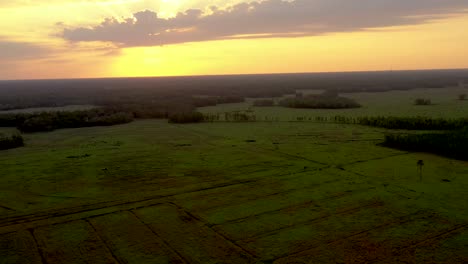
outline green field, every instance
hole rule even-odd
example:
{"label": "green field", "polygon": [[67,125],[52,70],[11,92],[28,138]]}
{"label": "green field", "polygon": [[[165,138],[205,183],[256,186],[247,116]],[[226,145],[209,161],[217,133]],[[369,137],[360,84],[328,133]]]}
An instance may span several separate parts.
{"label": "green field", "polygon": [[[363,106],[362,108],[348,109],[300,109],[273,107],[253,107],[258,120],[264,120],[266,116],[271,120],[290,121],[294,121],[299,117],[313,118],[317,116],[321,116],[332,117],[338,115],[353,117],[370,116],[419,116],[439,118],[456,118],[467,117],[468,109],[468,101],[461,101],[457,99],[460,94],[468,94],[468,88],[451,87],[451,88],[416,89],[407,91],[390,91],[378,93],[343,93],[342,96],[354,99]],[[244,103],[232,104],[228,104],[221,106],[205,107],[200,110],[205,113],[223,113],[228,111],[245,110],[252,106],[254,99],[249,99]],[[414,105],[414,100],[418,98],[430,99],[434,105],[424,106],[418,106]],[[316,90],[303,90],[302,92],[306,94],[317,94],[321,92]]]}
{"label": "green field", "polygon": [[20,109],[10,110],[0,111],[0,114],[21,114],[32,113],[47,112],[68,111],[72,111],[89,110],[95,108],[96,108],[96,106],[90,105],[66,105],[68,106],[54,107],[42,107],[30,108]]}
{"label": "green field", "polygon": [[[234,123],[220,122],[180,125],[168,124],[166,120],[140,120],[129,124],[106,127],[64,129],[46,133],[24,134],[26,147],[0,151],[0,263],[323,263],[467,263],[468,257],[468,163],[425,153],[410,153],[378,146],[387,130],[354,125],[306,122],[264,122]],[[365,106],[361,109],[341,110],[303,110],[280,108],[254,108],[255,113],[280,117],[282,121],[305,115],[422,115],[438,117],[464,117],[468,111],[468,102],[456,101],[457,89],[451,89],[446,93],[433,89],[415,91],[349,95]],[[204,108],[200,111],[221,112],[231,109],[249,107],[247,103]],[[412,97],[429,97],[437,105],[421,107],[412,106]],[[424,159],[423,173],[419,175],[416,162]]]}

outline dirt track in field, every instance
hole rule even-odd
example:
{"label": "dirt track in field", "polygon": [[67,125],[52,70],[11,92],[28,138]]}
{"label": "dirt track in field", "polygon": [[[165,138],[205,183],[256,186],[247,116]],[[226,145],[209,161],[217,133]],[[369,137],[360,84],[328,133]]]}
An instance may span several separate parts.
{"label": "dirt track in field", "polygon": [[[348,196],[372,192],[372,187],[303,202],[306,197],[278,205],[278,201],[294,197],[294,191],[273,194],[265,193],[236,201],[235,196],[242,197],[244,189],[254,182],[234,182],[181,194],[123,203],[105,203],[5,219],[0,222],[0,254],[3,258],[3,263],[258,263],[368,263],[372,262],[385,263],[394,261],[414,263],[423,261],[446,263],[461,263],[466,260],[466,249],[445,246],[444,242],[467,236],[468,227],[467,223],[454,223],[432,212],[425,210],[407,213],[394,210],[382,201],[370,199],[359,204],[348,201]],[[222,197],[223,191],[227,196],[226,202],[204,207],[202,200],[212,198],[215,192]],[[251,208],[253,203],[261,203],[263,211],[244,212],[243,208]],[[184,203],[193,204],[192,197],[197,197],[200,205],[191,210],[184,207]]]}

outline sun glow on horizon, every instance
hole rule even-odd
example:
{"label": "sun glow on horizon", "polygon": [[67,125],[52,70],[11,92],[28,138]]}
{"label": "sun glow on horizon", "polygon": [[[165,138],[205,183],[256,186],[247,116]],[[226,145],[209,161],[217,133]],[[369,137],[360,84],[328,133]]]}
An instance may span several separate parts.
{"label": "sun glow on horizon", "polygon": [[[0,20],[2,27],[0,34],[0,46],[3,42],[14,51],[17,57],[7,54],[0,55],[0,79],[74,78],[95,77],[125,77],[273,73],[318,72],[396,70],[458,68],[468,68],[468,32],[465,28],[468,23],[468,14],[463,10],[446,18],[416,25],[363,29],[358,31],[303,37],[291,31],[282,37],[270,38],[270,33],[234,34],[224,40],[205,41],[150,47],[125,47],[117,43],[103,42],[79,42],[67,41],[59,36],[63,29],[77,25],[86,28],[101,23],[104,17],[114,17],[121,22],[141,10],[155,10],[162,18],[173,17],[179,12],[195,6],[206,9],[211,5],[223,6],[243,1],[205,0],[190,1],[186,0],[164,0],[158,1],[134,0],[66,1],[51,0],[47,1],[24,2],[17,5],[0,5]],[[172,31],[185,33],[194,27],[176,28]],[[23,43],[23,47],[15,46]]]}
{"label": "sun glow on horizon", "polygon": [[[321,72],[387,70],[436,69],[449,68],[468,68],[468,53],[462,43],[468,43],[468,33],[462,27],[468,23],[468,16],[464,16],[436,21],[429,24],[381,29],[376,29],[360,32],[340,33],[311,37],[291,38],[222,40],[155,47],[126,48],[112,63],[110,75],[123,77],[132,76],[158,76],[266,73]],[[437,45],[430,45],[430,43],[440,43]]]}

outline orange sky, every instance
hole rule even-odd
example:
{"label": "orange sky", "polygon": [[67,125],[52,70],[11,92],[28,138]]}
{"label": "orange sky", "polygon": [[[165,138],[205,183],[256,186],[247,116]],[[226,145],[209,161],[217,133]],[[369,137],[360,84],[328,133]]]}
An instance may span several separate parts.
{"label": "orange sky", "polygon": [[[468,19],[468,13],[462,12],[448,14],[438,13],[436,17],[413,24],[379,26],[363,28],[333,32],[326,32],[322,35],[291,37],[277,35],[272,38],[260,38],[228,40],[223,34],[223,24],[216,28],[217,40],[204,39],[160,46],[133,47],[132,43],[123,45],[108,41],[76,41],[67,39],[61,35],[64,28],[90,28],[96,26],[106,17],[115,17],[122,21],[136,12],[147,9],[157,11],[159,16],[164,19],[174,17],[177,12],[192,8],[205,8],[209,5],[224,7],[243,1],[149,1],[141,0],[35,1],[13,0],[8,4],[0,4],[0,79],[73,78],[142,76],[199,75],[253,73],[306,72],[419,69],[468,68]],[[419,1],[423,6],[425,1]]]}

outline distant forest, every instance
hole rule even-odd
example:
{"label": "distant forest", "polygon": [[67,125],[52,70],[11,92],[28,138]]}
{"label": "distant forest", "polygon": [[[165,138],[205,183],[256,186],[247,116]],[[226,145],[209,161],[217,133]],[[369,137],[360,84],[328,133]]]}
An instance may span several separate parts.
{"label": "distant forest", "polygon": [[[0,81],[0,111],[42,107],[55,107],[71,105],[95,105],[95,109],[67,112],[21,113],[0,113],[0,127],[16,127],[22,132],[31,132],[50,131],[56,129],[95,126],[103,126],[127,123],[139,118],[166,118],[172,123],[212,122],[222,120],[220,115],[204,115],[196,112],[196,107],[211,106],[223,103],[235,103],[244,102],[246,98],[268,98],[281,97],[288,94],[296,94],[296,98],[282,99],[278,104],[287,107],[322,108],[349,108],[360,107],[358,103],[348,98],[340,97],[338,93],[369,92],[382,92],[392,90],[408,90],[416,88],[440,88],[457,85],[461,81],[468,83],[468,70],[442,70],[436,71],[367,72],[349,73],[293,74],[184,77],[54,80]],[[349,123],[380,127],[391,129],[464,131],[457,134],[447,134],[450,139],[461,140],[462,144],[467,137],[466,130],[460,130],[467,126],[468,120],[464,119],[452,120],[423,118],[373,117],[350,118],[346,117],[335,117],[333,122]],[[411,149],[423,149],[422,145],[428,146],[431,137],[436,142],[442,142],[439,134],[432,134],[419,139],[415,136],[388,136],[385,145],[400,148],[408,142],[414,142]],[[224,113],[224,121],[247,122],[258,121],[252,112]],[[9,148],[24,145],[20,135],[3,136],[0,141],[0,148]],[[457,154],[459,146],[452,142],[442,149],[442,143],[433,147],[424,148],[443,154],[452,151]],[[318,89],[326,91],[322,96],[302,96],[298,90]],[[259,99],[253,103],[257,106],[271,106],[276,103],[272,100]],[[317,117],[315,121],[330,121],[327,117],[323,118]],[[416,101],[415,104],[428,104],[425,102]],[[297,121],[306,121],[301,116]],[[466,99],[461,96],[460,100]]]}
{"label": "distant forest", "polygon": [[310,89],[332,90],[339,92],[382,92],[392,90],[408,90],[416,88],[438,88],[458,85],[459,80],[468,82],[468,70],[442,70],[436,71],[367,72],[351,73],[284,74],[266,75],[199,76],[195,77],[135,78],[84,79],[60,80],[0,81],[0,110],[6,110],[43,107],[53,107],[71,105],[91,105],[111,107],[122,107],[135,112],[137,116],[162,116],[166,114],[189,110],[201,106],[205,106],[225,102],[243,101],[244,98],[265,98],[280,97],[287,94],[295,94],[297,90]]}

